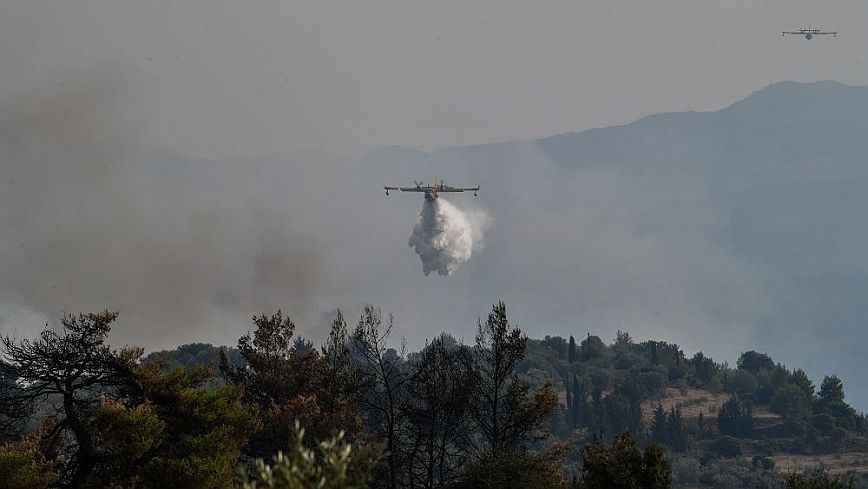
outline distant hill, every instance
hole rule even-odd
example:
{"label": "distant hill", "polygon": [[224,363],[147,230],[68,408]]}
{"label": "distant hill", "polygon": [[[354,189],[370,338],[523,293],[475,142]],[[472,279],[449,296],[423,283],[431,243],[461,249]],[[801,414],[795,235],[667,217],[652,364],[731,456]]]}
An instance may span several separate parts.
{"label": "distant hill", "polygon": [[[526,319],[555,325],[569,315],[552,311],[574,301],[574,321],[610,335],[619,323],[648,338],[662,329],[675,329],[692,349],[704,344],[722,345],[713,353],[726,356],[723,345],[759,345],[784,361],[801,363],[816,380],[825,372],[836,372],[848,382],[850,399],[859,407],[868,407],[868,360],[864,345],[868,344],[868,103],[868,87],[853,87],[830,81],[811,83],[783,82],[768,86],[720,111],[656,114],[625,125],[564,134],[536,140],[447,148],[427,155],[394,150],[366,155],[361,162],[377,159],[381,165],[426,161],[420,171],[483,184],[481,199],[497,220],[475,270],[499,270],[474,281],[499,288],[516,303],[536,303],[536,309]],[[536,290],[546,290],[546,297],[534,296]]]}
{"label": "distant hill", "polygon": [[[98,295],[120,309],[126,322],[115,331],[119,339],[157,349],[197,339],[230,344],[252,313],[291,309],[302,333],[317,341],[332,308],[372,302],[393,313],[411,345],[420,345],[436,331],[450,330],[459,338],[473,338],[476,314],[501,297],[511,304],[513,317],[532,336],[590,333],[610,339],[622,328],[639,338],[674,337],[688,353],[700,350],[733,363],[740,351],[760,348],[786,364],[800,365],[818,383],[826,374],[837,373],[848,387],[848,401],[861,410],[868,408],[868,357],[864,352],[868,339],[868,220],[868,89],[831,82],[806,83],[783,82],[766,87],[722,110],[651,115],[626,125],[562,134],[538,140],[446,148],[428,153],[394,145],[354,159],[315,152],[208,160],[152,148],[142,153],[135,180],[158,220],[150,236],[172,235],[187,250],[192,242],[234,271],[171,293],[181,307],[167,308],[159,301],[131,309],[144,300],[115,288]],[[484,235],[484,246],[449,279],[423,277],[418,258],[406,245],[421,202],[415,195],[382,196],[382,186],[438,177],[453,185],[482,184],[478,199],[466,194],[450,198],[459,207],[481,209],[492,217],[493,227]],[[298,279],[292,257],[294,243],[309,243],[319,259],[315,271]],[[151,281],[146,267],[132,267],[128,283]],[[201,226],[227,211],[229,216],[200,236]],[[140,336],[152,324],[166,325],[159,335]],[[289,263],[284,268],[260,265],[265,258]],[[292,239],[273,242],[274,230],[290,233]],[[265,284],[250,277],[267,277]]]}

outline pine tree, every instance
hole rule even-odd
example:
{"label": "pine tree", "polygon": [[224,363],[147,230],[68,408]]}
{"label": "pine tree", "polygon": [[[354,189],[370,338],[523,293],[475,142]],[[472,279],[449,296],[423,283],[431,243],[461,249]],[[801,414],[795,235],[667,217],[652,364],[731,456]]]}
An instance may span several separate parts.
{"label": "pine tree", "polygon": [[666,443],[667,429],[667,420],[666,413],[661,403],[658,403],[657,409],[655,408],[650,429],[652,441],[658,443],[662,444]]}

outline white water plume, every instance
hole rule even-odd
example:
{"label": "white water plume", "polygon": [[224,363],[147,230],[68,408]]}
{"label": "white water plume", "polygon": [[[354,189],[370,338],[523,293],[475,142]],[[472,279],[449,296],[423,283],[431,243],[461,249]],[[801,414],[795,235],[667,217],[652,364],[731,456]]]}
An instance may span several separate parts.
{"label": "white water plume", "polygon": [[491,219],[482,212],[468,214],[441,197],[433,200],[426,199],[410,238],[409,245],[420,257],[425,275],[429,275],[433,270],[443,276],[450,276],[463,263],[469,260],[473,251],[482,249],[482,235],[489,225]]}

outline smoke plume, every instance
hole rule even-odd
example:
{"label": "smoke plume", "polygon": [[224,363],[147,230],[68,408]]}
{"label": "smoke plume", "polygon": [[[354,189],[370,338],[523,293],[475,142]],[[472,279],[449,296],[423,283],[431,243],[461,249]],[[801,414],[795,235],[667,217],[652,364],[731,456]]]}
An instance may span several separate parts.
{"label": "smoke plume", "polygon": [[[0,312],[0,333],[24,334],[29,327],[39,327],[33,316],[53,320],[62,312],[90,311],[108,308],[121,310],[121,319],[114,331],[116,342],[147,340],[150,345],[170,345],[223,332],[229,337],[247,325],[250,314],[284,307],[299,310],[320,287],[324,271],[318,243],[302,230],[286,211],[256,200],[238,186],[227,186],[240,197],[209,184],[194,185],[180,178],[190,170],[180,164],[158,169],[143,159],[135,125],[129,123],[115,103],[124,96],[123,84],[112,78],[67,80],[66,87],[52,94],[28,93],[0,102]],[[197,178],[206,176],[227,171],[222,167]]]}
{"label": "smoke plume", "polygon": [[425,275],[429,275],[433,270],[443,276],[451,276],[460,265],[469,260],[473,251],[481,249],[483,232],[487,226],[487,218],[483,216],[470,217],[459,208],[442,198],[431,200],[426,199],[408,244],[420,257]]}

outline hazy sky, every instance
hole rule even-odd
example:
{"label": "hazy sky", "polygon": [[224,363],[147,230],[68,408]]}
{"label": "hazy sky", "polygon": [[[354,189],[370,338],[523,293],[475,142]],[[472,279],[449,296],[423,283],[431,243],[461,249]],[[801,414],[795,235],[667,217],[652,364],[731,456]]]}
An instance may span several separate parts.
{"label": "hazy sky", "polygon": [[[733,360],[744,348],[773,349],[760,319],[791,303],[768,296],[768,274],[720,241],[732,217],[717,207],[703,173],[647,174],[630,169],[585,170],[567,175],[544,157],[519,145],[510,163],[494,152],[475,164],[443,155],[436,167],[451,184],[483,184],[479,200],[455,199],[459,206],[478,205],[494,217],[485,248],[451,278],[423,277],[418,258],[406,245],[420,201],[399,196],[387,200],[377,189],[384,183],[403,184],[434,169],[407,151],[359,162],[349,158],[390,144],[432,150],[448,146],[533,138],[625,123],[659,112],[721,109],[772,82],[831,80],[868,86],[868,72],[862,61],[868,41],[867,1],[651,0],[445,2],[441,1],[254,2],[30,1],[0,3],[0,328],[17,334],[40,327],[63,311],[120,308],[123,318],[112,339],[159,349],[194,340],[232,344],[248,326],[250,314],[284,308],[300,321],[300,332],[317,341],[331,309],[373,302],[394,313],[412,346],[444,329],[472,339],[476,316],[501,297],[510,304],[512,317],[532,336],[595,333],[609,341],[622,326],[639,338],[675,339],[690,353],[700,348],[720,359]],[[860,378],[863,365],[812,346],[779,348],[807,365],[814,378],[838,368],[846,382]],[[841,32],[837,39],[782,38],[779,32],[808,25]],[[718,165],[750,181],[754,169]],[[327,151],[341,156],[307,153],[251,158],[303,150]],[[868,405],[865,382],[857,385],[859,406]],[[830,162],[808,167],[825,179]],[[861,273],[861,253],[853,252],[852,271]],[[835,247],[819,247],[818,261]],[[802,214],[782,213],[800,223]]]}
{"label": "hazy sky", "polygon": [[[778,0],[642,0],[554,1],[502,0],[485,2],[333,1],[90,1],[56,2],[3,1],[0,14],[0,103],[26,89],[50,91],[70,79],[108,72],[125,87],[123,108],[145,142],[199,155],[261,154],[297,150],[320,150],[356,154],[393,143],[428,150],[445,146],[530,138],[627,122],[653,112],[718,109],[765,85],[787,79],[806,81],[829,78],[851,84],[868,84],[863,58],[868,41],[868,3],[863,0],[830,1]],[[779,31],[809,24],[842,32],[838,39],[781,38]]]}

